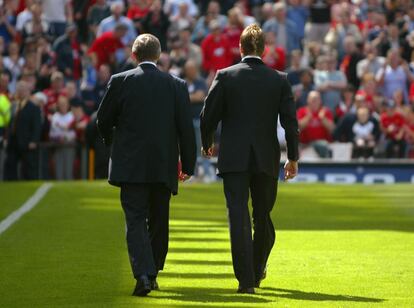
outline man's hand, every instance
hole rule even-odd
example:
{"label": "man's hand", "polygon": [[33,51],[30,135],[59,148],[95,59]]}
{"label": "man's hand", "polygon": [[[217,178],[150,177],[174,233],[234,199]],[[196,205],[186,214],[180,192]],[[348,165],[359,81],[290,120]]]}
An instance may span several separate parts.
{"label": "man's hand", "polygon": [[287,160],[284,166],[284,180],[286,181],[292,179],[297,176],[298,170],[298,163],[297,161],[293,161]]}
{"label": "man's hand", "polygon": [[186,174],[181,171],[180,170],[178,177],[181,182],[184,182],[191,178],[192,177]]}
{"label": "man's hand", "polygon": [[33,150],[37,148],[37,144],[34,142],[30,142],[28,145],[28,149],[31,150]]}
{"label": "man's hand", "polygon": [[213,155],[213,147],[211,147],[206,150],[203,148],[201,148],[201,152],[203,156],[207,158],[211,158]]}

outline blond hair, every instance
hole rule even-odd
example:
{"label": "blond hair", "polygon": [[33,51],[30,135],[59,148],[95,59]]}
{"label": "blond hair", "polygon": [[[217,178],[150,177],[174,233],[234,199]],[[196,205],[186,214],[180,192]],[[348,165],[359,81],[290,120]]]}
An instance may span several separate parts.
{"label": "blond hair", "polygon": [[256,24],[252,24],[245,28],[242,33],[240,37],[240,44],[242,51],[244,55],[251,55],[262,56],[264,51],[265,43],[265,36],[261,28]]}

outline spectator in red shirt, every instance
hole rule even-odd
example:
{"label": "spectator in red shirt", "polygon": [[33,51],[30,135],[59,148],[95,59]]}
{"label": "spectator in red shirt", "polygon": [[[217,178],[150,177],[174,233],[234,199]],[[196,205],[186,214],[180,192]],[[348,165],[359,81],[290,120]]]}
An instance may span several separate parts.
{"label": "spectator in red shirt", "polygon": [[89,116],[85,113],[84,109],[82,104],[78,103],[74,103],[76,104],[72,104],[71,109],[74,116],[73,128],[74,128],[76,134],[76,138],[79,143],[83,144],[85,141],[85,130],[90,120]]}
{"label": "spectator in red shirt", "polygon": [[414,158],[414,106],[405,107],[406,111],[405,110],[406,119],[406,123],[404,127],[405,139],[406,140],[408,149],[407,150],[407,157],[410,158]]}
{"label": "spectator in red shirt", "polygon": [[231,47],[226,35],[222,33],[220,25],[217,20],[212,20],[209,25],[211,32],[202,42],[201,46],[203,55],[203,67],[205,71],[209,73],[208,84],[210,84],[217,70],[225,68],[231,65],[233,57],[231,51]]}
{"label": "spectator in red shirt", "polygon": [[146,0],[131,0],[130,3],[127,14],[127,17],[132,20],[139,20],[143,18],[149,13],[150,7],[150,1]]}
{"label": "spectator in red shirt", "polygon": [[115,65],[115,52],[119,49],[125,48],[121,40],[123,36],[124,37],[128,30],[127,26],[121,23],[119,23],[115,28],[113,32],[108,32],[104,33],[94,41],[88,52],[91,56],[94,64],[97,69],[103,64]]}
{"label": "spectator in red shirt", "polygon": [[409,93],[409,100],[412,106],[413,104],[414,106],[414,82],[412,82],[410,86]]}
{"label": "spectator in red shirt", "polygon": [[224,32],[228,38],[231,50],[232,58],[232,63],[234,64],[240,61],[240,55],[239,44],[240,36],[244,28],[243,23],[243,17],[240,9],[236,7],[229,10],[228,15],[228,23],[224,30]]}
{"label": "spectator in red shirt", "polygon": [[386,138],[386,158],[403,158],[405,154],[406,143],[404,139],[404,127],[406,124],[405,120],[402,114],[397,111],[396,105],[393,100],[389,100],[384,103],[385,111],[381,113],[380,119],[380,123],[381,129],[384,134]]}
{"label": "spectator in red shirt", "polygon": [[59,96],[63,95],[66,96],[66,90],[64,89],[65,85],[64,80],[64,76],[62,72],[56,71],[51,76],[51,83],[50,88],[48,88],[43,91],[47,98],[47,102],[45,106],[45,111],[44,109],[45,114],[50,120],[50,116],[56,111],[57,107],[57,103]]}
{"label": "spectator in red shirt", "polygon": [[283,48],[276,45],[276,34],[273,32],[268,32],[264,35],[266,35],[266,43],[264,51],[262,58],[264,63],[268,66],[272,68],[278,70],[283,71],[285,70],[286,62],[286,58],[285,51]]}
{"label": "spectator in red shirt", "polygon": [[332,133],[335,127],[332,112],[327,108],[322,106],[321,97],[319,91],[311,91],[308,96],[307,101],[307,106],[299,108],[297,112],[298,122],[300,131],[300,142],[303,144],[312,146],[320,157],[325,158],[330,156],[330,152],[328,144],[332,139]]}

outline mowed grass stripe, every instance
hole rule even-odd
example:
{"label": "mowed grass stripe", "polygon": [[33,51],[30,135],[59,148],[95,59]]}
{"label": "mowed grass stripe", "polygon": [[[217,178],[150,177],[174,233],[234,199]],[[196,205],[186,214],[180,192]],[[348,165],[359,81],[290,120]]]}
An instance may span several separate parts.
{"label": "mowed grass stripe", "polygon": [[43,183],[37,182],[22,182],[18,184],[14,182],[0,182],[0,221],[2,220],[15,210],[21,206],[36,190]]}
{"label": "mowed grass stripe", "polygon": [[280,185],[278,202],[272,214],[277,230],[277,243],[269,261],[269,275],[256,296],[234,294],[237,284],[233,276],[227,222],[227,215],[221,185],[184,185],[178,197],[172,199],[170,230],[170,250],[164,272],[159,277],[161,291],[151,293],[149,298],[135,298],[130,296],[134,283],[130,270],[126,251],[123,215],[118,199],[119,191],[101,182],[91,183],[59,183],[32,212],[29,219],[21,219],[18,228],[11,229],[0,240],[0,307],[140,307],[146,305],[150,307],[324,307],[374,306],[399,307],[413,307],[414,274],[412,264],[414,258],[413,217],[406,214],[414,209],[412,201],[412,185],[376,186]]}

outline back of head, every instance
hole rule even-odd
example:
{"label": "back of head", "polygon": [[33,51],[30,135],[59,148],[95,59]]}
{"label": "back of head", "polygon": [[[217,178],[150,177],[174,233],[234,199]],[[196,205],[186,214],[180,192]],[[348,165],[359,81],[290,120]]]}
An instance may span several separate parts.
{"label": "back of head", "polygon": [[140,62],[147,61],[151,61],[155,62],[159,59],[161,51],[161,46],[158,38],[153,35],[149,34],[142,34],[137,37],[132,47],[132,52],[135,56],[139,63]]}
{"label": "back of head", "polygon": [[240,47],[242,55],[245,56],[249,55],[261,57],[264,51],[265,43],[265,36],[261,28],[256,24],[252,24],[244,29],[240,37]]}

